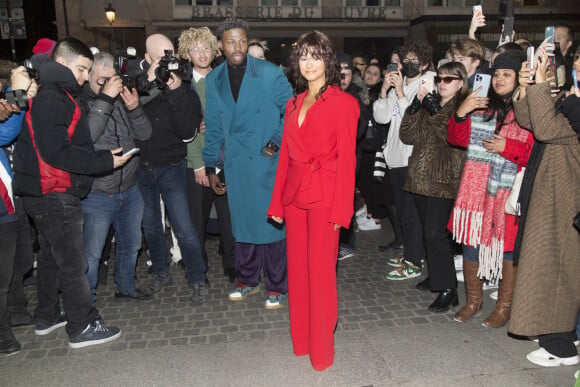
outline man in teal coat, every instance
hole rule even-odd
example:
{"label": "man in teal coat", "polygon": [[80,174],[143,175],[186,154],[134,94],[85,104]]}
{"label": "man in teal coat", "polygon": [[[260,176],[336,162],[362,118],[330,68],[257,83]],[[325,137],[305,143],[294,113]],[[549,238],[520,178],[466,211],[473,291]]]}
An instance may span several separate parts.
{"label": "man in teal coat", "polygon": [[[278,150],[281,143],[285,104],[293,94],[291,86],[280,68],[269,62],[248,56],[248,24],[242,19],[230,18],[223,21],[218,27],[217,33],[226,61],[214,69],[206,78],[205,146],[202,153],[210,185],[216,194],[224,194],[227,188],[235,246],[235,267],[238,277],[235,289],[228,295],[231,301],[240,301],[260,290],[262,267],[265,274],[265,286],[268,293],[265,306],[269,310],[282,307],[287,296],[286,250],[284,229],[269,222],[266,214],[272,194],[278,160]],[[220,167],[221,151],[223,151],[225,183],[216,176],[216,167]]]}

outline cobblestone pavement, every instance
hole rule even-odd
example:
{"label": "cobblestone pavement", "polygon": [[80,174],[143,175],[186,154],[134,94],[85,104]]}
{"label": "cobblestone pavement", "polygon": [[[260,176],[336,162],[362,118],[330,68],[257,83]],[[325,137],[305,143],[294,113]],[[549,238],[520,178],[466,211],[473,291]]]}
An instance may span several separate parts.
{"label": "cobblestone pavement", "polygon": [[[324,373],[313,372],[308,361],[292,356],[287,307],[276,310],[264,310],[265,291],[242,302],[230,302],[227,296],[232,286],[222,274],[217,240],[211,238],[207,243],[210,265],[208,276],[211,283],[206,303],[199,307],[189,303],[189,292],[182,269],[177,265],[170,267],[174,283],[162,290],[154,299],[146,301],[119,301],[114,298],[114,270],[108,270],[108,285],[98,287],[97,305],[107,324],[119,326],[124,334],[112,343],[77,350],[70,349],[64,328],[42,337],[34,335],[33,327],[16,328],[13,333],[22,344],[22,352],[10,357],[0,358],[0,386],[17,385],[93,385],[108,379],[108,385],[354,385],[573,385],[574,366],[543,370],[526,361],[525,354],[537,347],[533,343],[507,338],[506,329],[489,330],[480,326],[479,322],[460,324],[453,321],[454,312],[435,315],[426,309],[436,295],[413,288],[420,278],[406,281],[387,281],[384,276],[389,269],[385,262],[390,255],[378,252],[376,246],[390,237],[390,229],[357,233],[357,256],[338,262],[339,319],[336,331],[336,364]],[[140,258],[138,265],[138,282],[144,287],[149,281],[145,260]],[[35,287],[28,287],[31,313],[35,306]],[[81,373],[71,372],[69,364],[86,365]],[[180,374],[195,373],[195,379],[180,379]],[[486,297],[486,314],[491,311],[493,302]],[[193,372],[185,359],[197,364]],[[94,373],[100,376],[99,382],[88,376]],[[168,372],[182,362],[184,367]],[[135,369],[141,370],[139,376],[134,375]],[[127,367],[120,367],[120,362],[126,362]],[[105,369],[95,368],[108,363]],[[243,357],[251,353],[250,359]]]}

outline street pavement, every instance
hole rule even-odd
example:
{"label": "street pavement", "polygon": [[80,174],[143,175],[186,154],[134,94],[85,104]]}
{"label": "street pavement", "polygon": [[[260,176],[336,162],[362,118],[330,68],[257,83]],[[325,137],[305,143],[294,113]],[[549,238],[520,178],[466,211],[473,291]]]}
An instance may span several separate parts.
{"label": "street pavement", "polygon": [[[508,337],[506,328],[494,329],[481,326],[483,319],[492,311],[494,302],[488,296],[491,291],[485,291],[484,313],[469,323],[453,322],[454,312],[435,314],[426,310],[436,295],[415,289],[415,284],[426,277],[402,281],[387,281],[384,276],[390,269],[385,260],[393,255],[377,252],[377,245],[391,239],[392,233],[388,221],[383,221],[383,230],[357,232],[357,256],[338,262],[338,292],[339,316],[335,336],[335,361],[333,366],[322,372],[313,371],[308,357],[293,356],[289,327],[288,308],[265,310],[263,306],[266,296],[266,290],[241,302],[230,302],[227,296],[232,287],[222,273],[217,239],[207,240],[210,265],[208,276],[211,286],[206,303],[202,307],[189,304],[189,292],[182,269],[177,264],[171,267],[173,284],[162,290],[154,299],[146,301],[119,301],[114,298],[114,270],[109,270],[108,284],[98,288],[97,305],[107,324],[120,326],[123,335],[115,342],[81,349],[70,349],[65,331],[61,328],[46,336],[35,336],[33,327],[14,328],[14,334],[22,344],[22,351],[12,356],[0,358],[0,386],[330,386],[573,386],[576,367],[542,368],[527,361],[525,354],[538,348],[536,343]],[[138,281],[144,287],[149,281],[145,258],[138,261]],[[33,311],[36,303],[34,287],[28,287],[29,311]],[[465,301],[463,284],[460,284],[460,307]]]}

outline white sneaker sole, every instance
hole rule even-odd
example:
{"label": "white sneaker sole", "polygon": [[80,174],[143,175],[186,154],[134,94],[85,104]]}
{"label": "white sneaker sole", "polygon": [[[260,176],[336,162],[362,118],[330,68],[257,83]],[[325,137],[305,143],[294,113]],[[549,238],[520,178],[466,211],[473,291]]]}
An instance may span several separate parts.
{"label": "white sneaker sole", "polygon": [[86,341],[75,343],[69,342],[69,347],[73,349],[77,349],[95,345],[104,344],[115,340],[121,336],[121,331],[118,332],[118,333],[112,336],[103,339]]}
{"label": "white sneaker sole", "polygon": [[540,348],[530,353],[526,356],[528,360],[534,364],[539,365],[545,367],[555,367],[563,365],[576,365],[580,363],[580,357],[577,355],[572,357],[564,358],[560,358],[549,353],[544,348]]}
{"label": "white sneaker sole", "polygon": [[48,335],[57,329],[61,327],[63,327],[67,325],[67,321],[66,321],[59,323],[51,326],[51,327],[41,330],[39,330],[35,329],[35,335],[40,336]]}
{"label": "white sneaker sole", "polygon": [[256,288],[250,291],[243,296],[240,292],[233,292],[229,294],[229,300],[234,302],[241,301],[245,300],[246,298],[259,292],[260,292],[260,286],[257,286]]}

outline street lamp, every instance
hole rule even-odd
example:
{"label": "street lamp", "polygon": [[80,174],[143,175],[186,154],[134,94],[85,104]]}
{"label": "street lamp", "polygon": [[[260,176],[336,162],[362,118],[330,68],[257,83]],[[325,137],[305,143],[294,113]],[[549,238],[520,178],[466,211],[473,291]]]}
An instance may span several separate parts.
{"label": "street lamp", "polygon": [[105,7],[105,12],[106,18],[110,25],[112,25],[115,20],[116,15],[116,11],[112,6],[110,2],[106,8]]}

